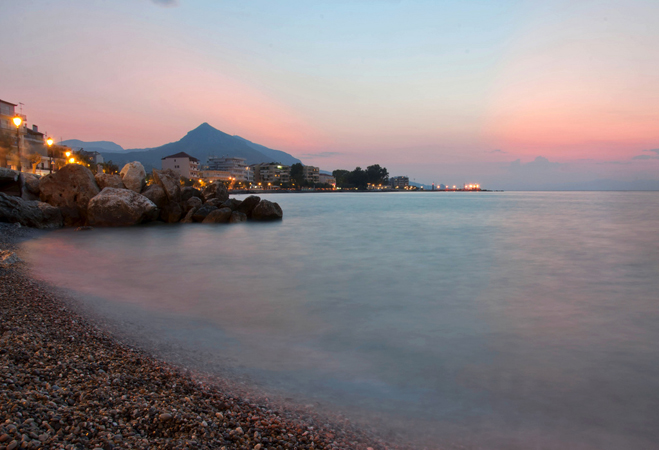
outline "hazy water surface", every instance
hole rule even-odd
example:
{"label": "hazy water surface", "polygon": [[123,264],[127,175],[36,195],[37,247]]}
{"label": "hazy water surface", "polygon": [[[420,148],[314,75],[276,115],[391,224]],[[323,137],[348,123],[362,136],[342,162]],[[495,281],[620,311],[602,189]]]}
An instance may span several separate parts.
{"label": "hazy water surface", "polygon": [[148,226],[125,229],[98,229],[88,232],[59,231],[25,244],[37,275],[72,292],[80,300],[134,333],[136,339],[178,351],[188,363],[213,361],[270,390],[362,417],[396,432],[410,432],[436,448],[532,449],[659,449],[659,193],[573,192],[569,193],[431,193],[270,195],[285,211],[282,223],[217,226],[194,225]]}

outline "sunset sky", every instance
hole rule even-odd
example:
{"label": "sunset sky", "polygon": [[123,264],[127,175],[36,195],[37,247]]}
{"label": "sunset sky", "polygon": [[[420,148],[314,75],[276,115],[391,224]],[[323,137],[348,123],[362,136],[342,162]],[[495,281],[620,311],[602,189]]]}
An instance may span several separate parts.
{"label": "sunset sky", "polygon": [[482,1],[306,0],[293,1],[153,0],[80,0],[3,2],[0,12],[0,38],[3,43],[0,61],[0,99],[22,104],[29,122],[59,138],[114,141],[125,148],[155,147],[178,139],[203,122],[269,147],[287,151],[306,163],[330,170],[380,163],[393,175],[406,175],[419,182],[461,184],[469,181],[493,188],[548,188],[587,183],[609,187],[659,186],[659,2],[655,0],[577,1]]}

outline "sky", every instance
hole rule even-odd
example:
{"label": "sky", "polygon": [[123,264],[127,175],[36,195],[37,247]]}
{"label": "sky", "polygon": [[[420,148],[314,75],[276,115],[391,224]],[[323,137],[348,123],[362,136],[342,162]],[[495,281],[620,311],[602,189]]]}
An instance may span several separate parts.
{"label": "sky", "polygon": [[472,0],[468,1],[341,0],[232,0],[26,0],[1,4],[0,41],[4,43],[0,63],[0,99],[21,104],[29,122],[59,139],[110,140],[128,149],[153,147],[177,140],[204,121],[221,130],[288,153],[325,170],[379,164],[388,168],[390,175],[406,175],[417,182],[453,184],[476,183],[491,189],[659,189],[659,2],[655,0],[565,1]]}

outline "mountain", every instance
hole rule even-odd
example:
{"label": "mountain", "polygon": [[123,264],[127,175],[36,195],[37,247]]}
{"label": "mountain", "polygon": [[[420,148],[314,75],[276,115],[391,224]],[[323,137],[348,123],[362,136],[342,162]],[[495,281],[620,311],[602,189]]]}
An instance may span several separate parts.
{"label": "mountain", "polygon": [[244,158],[247,164],[254,164],[266,162],[278,162],[288,165],[302,161],[282,151],[270,149],[237,136],[232,136],[214,128],[207,123],[203,123],[178,141],[166,144],[160,147],[144,149],[131,149],[122,153],[110,152],[101,152],[106,161],[110,160],[120,168],[128,162],[135,161],[141,162],[147,171],[161,168],[161,158],[181,152],[185,152],[194,157],[204,164],[209,156],[231,156]]}
{"label": "mountain", "polygon": [[74,149],[75,150],[82,148],[86,151],[94,151],[112,153],[124,153],[125,149],[119,145],[113,142],[107,141],[83,141],[76,139],[72,139],[68,140],[65,140],[59,143],[61,145],[65,145]]}

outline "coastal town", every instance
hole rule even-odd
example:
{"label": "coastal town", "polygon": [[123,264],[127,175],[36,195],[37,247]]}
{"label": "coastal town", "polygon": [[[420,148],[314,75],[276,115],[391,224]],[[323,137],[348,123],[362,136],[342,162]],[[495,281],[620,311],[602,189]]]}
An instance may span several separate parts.
{"label": "coastal town", "polygon": [[[300,163],[284,164],[278,161],[272,161],[249,164],[245,158],[229,154],[222,147],[202,161],[186,152],[180,152],[161,157],[159,170],[169,169],[179,174],[182,185],[200,188],[212,183],[221,182],[231,191],[272,192],[386,191],[481,191],[480,185],[474,183],[458,185],[432,183],[429,188],[421,184],[410,182],[409,176],[390,176],[387,170],[376,164],[363,169],[357,167],[354,171],[335,170],[331,173],[324,171],[319,167]],[[76,164],[86,166],[94,173],[119,174],[121,169],[99,151],[58,143],[49,135],[39,130],[39,126],[34,124],[30,127],[20,105],[0,99],[0,167],[41,176],[55,172],[68,164]]]}

